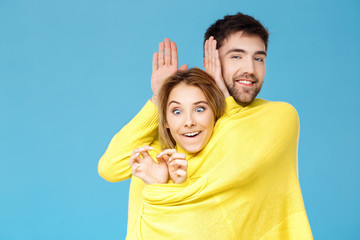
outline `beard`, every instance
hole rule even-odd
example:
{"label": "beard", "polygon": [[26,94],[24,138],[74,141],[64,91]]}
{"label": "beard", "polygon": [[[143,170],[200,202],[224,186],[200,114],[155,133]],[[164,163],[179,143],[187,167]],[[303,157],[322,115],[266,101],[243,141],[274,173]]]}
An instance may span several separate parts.
{"label": "beard", "polygon": [[[229,83],[225,81],[225,83],[230,94],[240,105],[245,106],[249,105],[256,97],[260,91],[262,86],[263,82],[260,82],[256,77],[252,76],[251,77],[254,81],[253,86],[249,88],[249,87],[242,86],[239,84],[233,79],[231,83]],[[239,79],[237,76],[235,79]]]}

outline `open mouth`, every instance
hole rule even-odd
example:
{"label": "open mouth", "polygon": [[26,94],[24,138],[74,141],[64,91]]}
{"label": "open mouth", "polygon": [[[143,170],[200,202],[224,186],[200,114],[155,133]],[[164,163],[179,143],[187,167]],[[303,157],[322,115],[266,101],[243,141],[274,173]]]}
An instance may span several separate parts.
{"label": "open mouth", "polygon": [[199,132],[195,132],[187,133],[183,134],[184,136],[192,138],[195,137],[201,133],[201,131],[197,131]]}

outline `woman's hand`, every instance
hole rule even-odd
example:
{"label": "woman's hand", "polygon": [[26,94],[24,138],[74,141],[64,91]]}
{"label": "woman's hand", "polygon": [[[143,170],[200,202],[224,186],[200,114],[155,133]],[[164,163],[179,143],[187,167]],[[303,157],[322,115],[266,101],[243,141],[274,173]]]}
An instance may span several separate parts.
{"label": "woman's hand", "polygon": [[222,76],[221,66],[219,57],[219,53],[217,49],[216,48],[217,41],[215,40],[213,36],[212,36],[207,40],[205,41],[204,48],[204,63],[205,71],[213,77],[217,85],[224,95],[226,99],[226,97],[230,96],[230,95],[226,86],[224,80]]}
{"label": "woman's hand", "polygon": [[174,149],[166,149],[157,156],[158,161],[161,157],[167,164],[170,177],[174,183],[178,183],[177,184],[186,182],[187,177],[187,173],[188,163],[186,159],[186,157],[184,153],[179,153]]}
{"label": "woman's hand", "polygon": [[155,162],[148,153],[147,151],[153,150],[153,148],[149,146],[145,146],[141,148],[136,148],[132,153],[130,157],[129,165],[130,165],[132,169],[131,173],[135,176],[140,178],[147,184],[158,184],[167,183],[169,177],[167,163],[161,158],[160,160],[158,157],[158,163]]}
{"label": "woman's hand", "polygon": [[164,42],[159,42],[159,50],[153,54],[152,69],[151,83],[151,87],[153,92],[153,97],[152,95],[151,101],[156,104],[157,100],[157,97],[162,85],[167,78],[173,74],[178,70],[185,70],[187,69],[187,65],[183,65],[180,69],[178,69],[178,60],[177,47],[175,42],[170,42],[171,39],[165,38]]}

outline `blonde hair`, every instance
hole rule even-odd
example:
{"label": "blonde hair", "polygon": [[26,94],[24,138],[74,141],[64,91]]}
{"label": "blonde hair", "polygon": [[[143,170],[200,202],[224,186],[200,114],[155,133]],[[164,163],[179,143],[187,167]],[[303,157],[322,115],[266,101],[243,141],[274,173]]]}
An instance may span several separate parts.
{"label": "blonde hair", "polygon": [[162,149],[175,148],[176,143],[170,132],[169,128],[166,128],[167,122],[166,114],[167,110],[167,105],[170,93],[176,86],[180,84],[184,84],[197,87],[202,90],[208,102],[210,107],[214,113],[215,121],[222,116],[225,110],[225,99],[223,94],[216,84],[213,78],[203,70],[196,68],[192,68],[186,71],[178,71],[168,78],[166,80],[162,86],[159,93],[158,98],[157,104],[159,116],[159,136]]}

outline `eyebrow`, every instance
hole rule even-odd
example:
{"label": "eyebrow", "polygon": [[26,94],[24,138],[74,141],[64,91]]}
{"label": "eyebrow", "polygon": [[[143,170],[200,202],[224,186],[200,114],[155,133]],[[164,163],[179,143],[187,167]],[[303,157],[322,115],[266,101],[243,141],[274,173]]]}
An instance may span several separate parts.
{"label": "eyebrow", "polygon": [[[246,53],[246,51],[242,49],[238,48],[235,48],[228,50],[225,55],[229,54],[230,53],[235,52]],[[267,56],[267,53],[264,51],[258,51],[254,53],[256,54],[255,55],[259,54]]]}
{"label": "eyebrow", "polygon": [[206,101],[197,101],[199,102],[195,102],[193,105],[203,104],[207,104],[208,106],[208,102]]}
{"label": "eyebrow", "polygon": [[[209,105],[210,104],[206,101],[200,101],[193,103],[193,105],[197,105],[203,103],[201,104],[205,104]],[[170,101],[168,105],[168,106],[172,104],[173,103],[177,104],[181,104],[182,103],[172,100],[174,101]]]}
{"label": "eyebrow", "polygon": [[168,106],[173,103],[177,104],[181,104],[179,102],[175,101],[170,101],[168,105]]}

